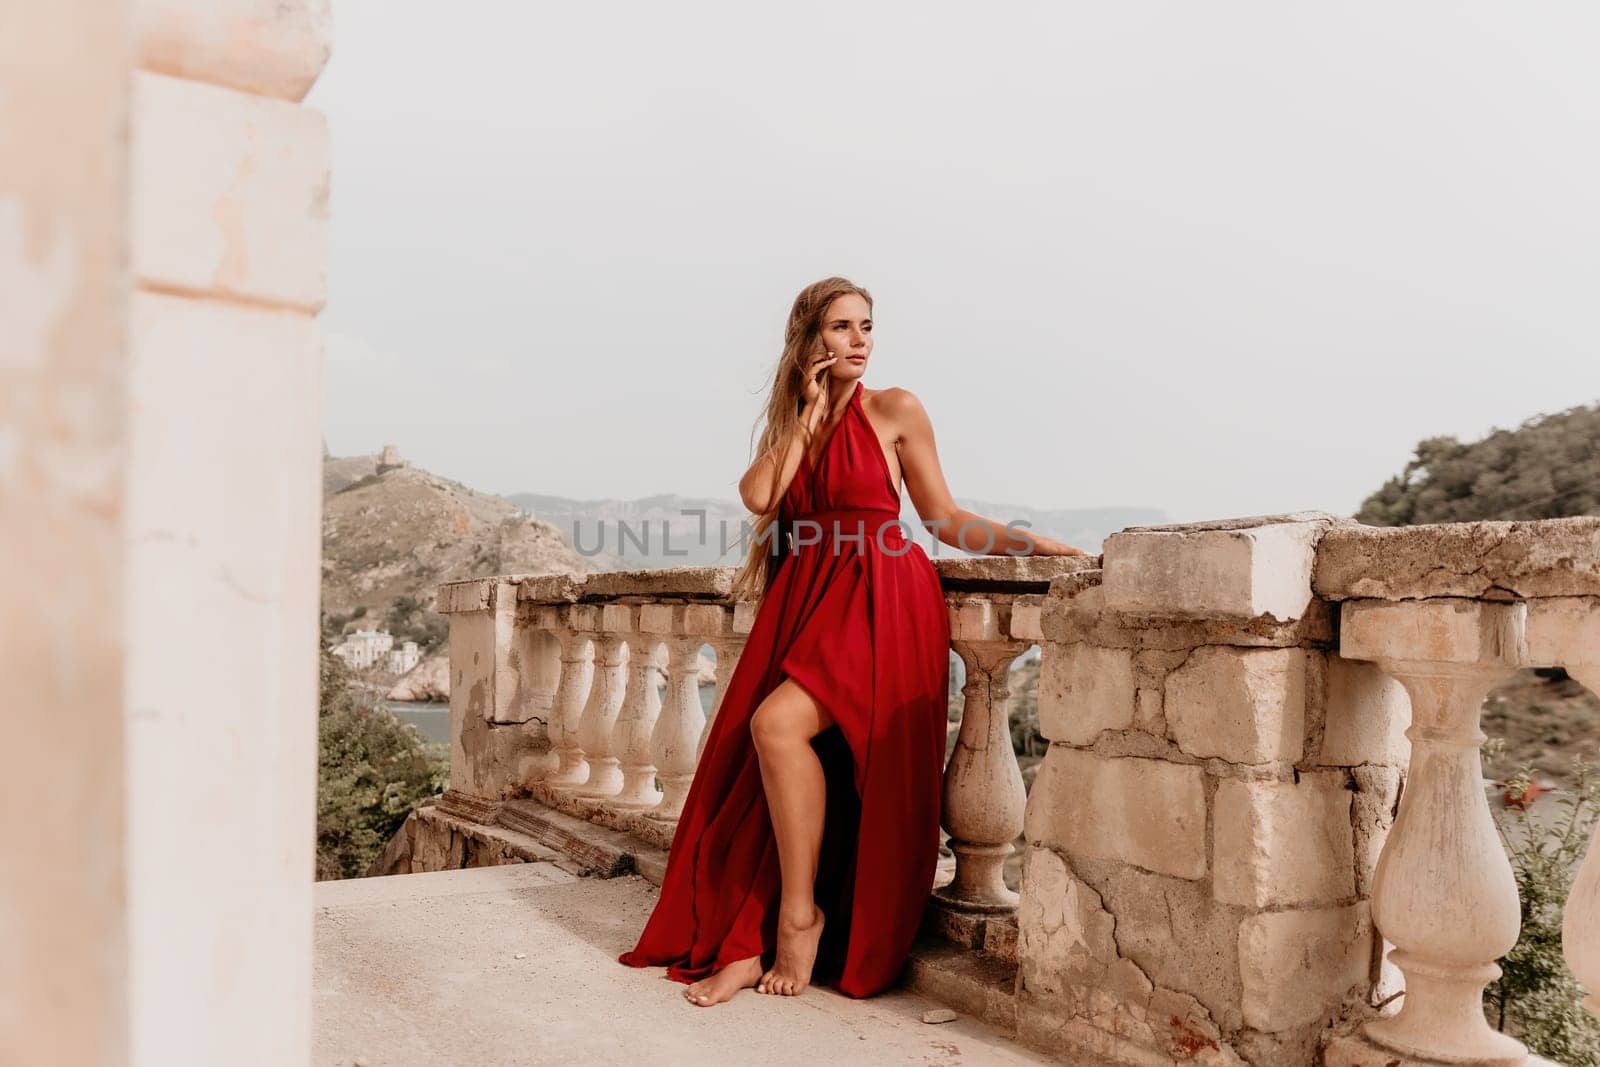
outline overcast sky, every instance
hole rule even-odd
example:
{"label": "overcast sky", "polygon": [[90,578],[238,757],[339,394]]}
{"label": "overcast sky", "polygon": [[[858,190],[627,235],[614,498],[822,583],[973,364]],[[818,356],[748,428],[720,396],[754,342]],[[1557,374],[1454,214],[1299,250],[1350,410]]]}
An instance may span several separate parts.
{"label": "overcast sky", "polygon": [[480,0],[339,0],[334,57],[309,101],[329,114],[335,145],[325,430],[336,455],[396,444],[412,462],[487,491],[625,498],[667,492],[735,499],[793,295],[809,282],[837,272],[873,291],[877,343],[866,386],[910,388],[930,411],[947,480],[957,495],[1043,507],[1154,506],[1183,521],[1309,508],[1349,514],[1431,434],[1471,437],[1600,396],[1600,7],[1591,3],[933,3],[927,2],[534,4]]}

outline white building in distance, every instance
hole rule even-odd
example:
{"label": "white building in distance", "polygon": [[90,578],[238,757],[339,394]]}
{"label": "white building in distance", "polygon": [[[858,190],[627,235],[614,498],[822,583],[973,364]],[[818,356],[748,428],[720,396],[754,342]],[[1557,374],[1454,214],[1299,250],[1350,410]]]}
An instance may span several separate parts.
{"label": "white building in distance", "polygon": [[406,641],[396,649],[393,635],[374,629],[359,629],[346,635],[342,643],[330,650],[332,654],[338,656],[354,669],[363,670],[379,666],[393,673],[404,674],[416,666],[420,659],[420,651],[415,641]]}

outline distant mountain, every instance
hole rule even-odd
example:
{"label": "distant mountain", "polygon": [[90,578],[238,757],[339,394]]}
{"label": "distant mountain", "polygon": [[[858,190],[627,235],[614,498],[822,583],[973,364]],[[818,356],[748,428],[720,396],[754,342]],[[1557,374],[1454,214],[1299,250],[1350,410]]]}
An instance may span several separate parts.
{"label": "distant mountain", "polygon": [[[664,494],[633,500],[610,498],[580,500],[543,494],[519,493],[505,498],[560,529],[594,570],[628,569],[688,565],[735,565],[744,559],[738,546],[742,523],[751,523],[751,517],[738,501]],[[1021,521],[1029,524],[1027,528],[1097,554],[1104,537],[1128,526],[1158,524],[1167,518],[1160,509],[1125,507],[1082,509],[1044,509],[957,497],[957,504],[1001,523]],[[916,524],[916,512],[908,503],[901,513],[919,544],[932,554],[933,538]],[[938,556],[963,555],[941,543]]]}
{"label": "distant mountain", "polygon": [[[1048,509],[958,497],[956,502],[962,507],[999,522],[1024,521],[1028,523],[1027,529],[1073,545],[1093,554],[1098,554],[1106,537],[1130,526],[1159,524],[1167,521],[1166,513],[1159,509],[1125,506],[1078,509]],[[952,551],[942,546],[941,551]]]}
{"label": "distant mountain", "polygon": [[632,500],[609,498],[579,500],[535,493],[518,493],[505,498],[537,518],[558,528],[594,570],[636,569],[693,565],[735,565],[744,559],[737,549],[741,523],[751,519],[740,503],[710,498],[663,494]]}
{"label": "distant mountain", "polygon": [[[446,581],[505,573],[587,573],[595,568],[577,554],[559,529],[531,517],[511,502],[405,464],[380,471],[379,456],[325,459],[323,524],[322,605],[325,615],[385,624],[399,603],[402,616],[430,614],[437,585]],[[403,625],[391,629],[399,637]]]}

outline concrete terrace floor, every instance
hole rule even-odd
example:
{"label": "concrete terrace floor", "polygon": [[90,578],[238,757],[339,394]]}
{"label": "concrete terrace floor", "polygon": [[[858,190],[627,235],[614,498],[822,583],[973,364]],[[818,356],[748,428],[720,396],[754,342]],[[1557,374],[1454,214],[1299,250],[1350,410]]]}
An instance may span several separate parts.
{"label": "concrete terrace floor", "polygon": [[921,1014],[938,1004],[901,990],[860,1001],[815,986],[797,998],[768,997],[747,992],[714,1009],[691,1006],[661,968],[637,969],[622,966],[614,957],[631,947],[655,900],[656,888],[637,876],[606,880],[576,877],[550,862],[320,883],[316,887],[315,1015],[314,1062],[322,1067],[431,1065],[622,1064],[631,1067],[738,1064],[1033,1064],[1051,1062],[965,1017],[947,1024],[923,1024]]}

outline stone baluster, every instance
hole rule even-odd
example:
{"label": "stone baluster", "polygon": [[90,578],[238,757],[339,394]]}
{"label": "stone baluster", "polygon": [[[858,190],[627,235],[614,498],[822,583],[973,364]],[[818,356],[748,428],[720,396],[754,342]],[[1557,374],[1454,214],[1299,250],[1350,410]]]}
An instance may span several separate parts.
{"label": "stone baluster", "polygon": [[549,733],[559,761],[557,767],[545,777],[546,784],[569,789],[582,784],[589,778],[589,767],[580,735],[580,723],[595,672],[594,658],[596,644],[588,635],[571,628],[570,611],[564,625],[553,631],[560,644],[560,676],[553,703]]}
{"label": "stone baluster", "polygon": [[716,694],[697,745],[696,754],[697,761],[702,754],[716,717],[721,708],[728,685],[736,670],[746,642],[745,635],[730,634],[723,637],[714,639],[710,642],[716,654]]}
{"label": "stone baluster", "polygon": [[[1570,675],[1594,693],[1600,694],[1600,597],[1549,597],[1532,600],[1528,606],[1527,637],[1530,660],[1538,666],[1564,666]],[[1596,826],[1564,907],[1562,940],[1564,955],[1573,974],[1589,991],[1583,1007],[1600,1017],[1600,825]]]}
{"label": "stone baluster", "polygon": [[[1582,1005],[1594,1014],[1600,1017],[1600,823],[1596,824],[1586,856],[1571,887],[1563,915],[1563,950],[1571,971],[1589,992]],[[1581,665],[1568,664],[1569,673],[1596,694],[1600,694],[1600,662]]]}
{"label": "stone baluster", "polygon": [[658,635],[644,631],[638,624],[639,606],[628,609],[636,613],[633,631],[628,637],[629,651],[627,691],[612,733],[611,744],[619,759],[622,781],[620,791],[609,801],[614,807],[629,809],[652,809],[661,801],[661,792],[656,786],[651,737],[661,707],[654,651],[662,640]]}
{"label": "stone baluster", "polygon": [[663,819],[678,819],[696,768],[698,743],[706,721],[698,690],[698,666],[702,639],[695,635],[674,635],[668,639],[670,654],[667,698],[652,735],[652,748],[662,792],[661,804],[650,814]]}
{"label": "stone baluster", "polygon": [[577,605],[571,609],[575,629],[590,633],[594,646],[594,674],[576,734],[588,767],[588,777],[573,790],[581,796],[610,797],[622,788],[622,777],[613,741],[614,727],[625,699],[628,650],[622,633],[629,626],[631,609],[622,605]]}
{"label": "stone baluster", "polygon": [[1008,605],[970,598],[951,611],[951,643],[966,667],[963,711],[957,743],[944,776],[943,821],[957,862],[953,881],[937,890],[935,896],[947,906],[966,911],[1001,912],[1014,909],[1019,898],[1003,882],[1002,868],[1023,828],[1026,791],[1010,737],[1008,670],[1012,661],[1026,645],[1007,636]]}
{"label": "stone baluster", "polygon": [[1401,602],[1347,601],[1342,605],[1341,656],[1372,661],[1401,683],[1411,698],[1411,762],[1398,813],[1379,858],[1373,883],[1372,917],[1383,937],[1395,946],[1389,958],[1405,975],[1406,991],[1398,1013],[1366,1023],[1363,1032],[1381,1045],[1421,1059],[1508,1065],[1525,1062],[1524,1045],[1487,1025],[1482,1008],[1483,989],[1501,973],[1494,961],[1515,946],[1521,912],[1513,873],[1493,823],[1482,784],[1480,708],[1492,685],[1526,662],[1526,604],[1441,598]]}

